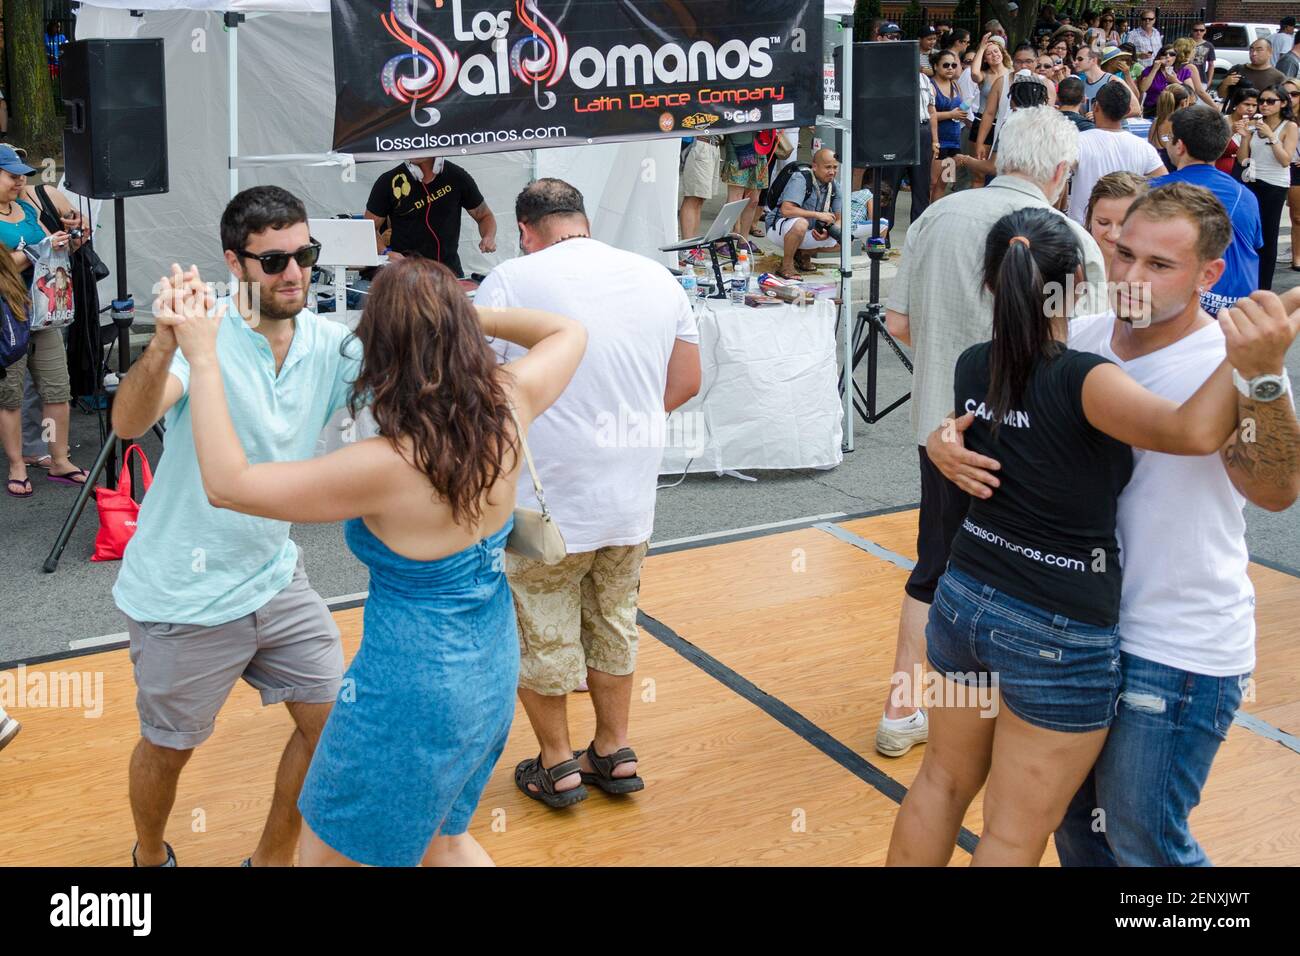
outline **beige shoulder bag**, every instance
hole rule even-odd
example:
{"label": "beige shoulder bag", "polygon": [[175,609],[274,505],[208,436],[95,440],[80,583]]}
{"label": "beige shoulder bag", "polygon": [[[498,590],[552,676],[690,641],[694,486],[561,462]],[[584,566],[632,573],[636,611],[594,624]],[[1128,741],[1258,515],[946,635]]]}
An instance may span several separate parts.
{"label": "beige shoulder bag", "polygon": [[567,549],[561,533],[546,505],[542,487],[538,477],[525,435],[511,406],[510,412],[541,511],[518,507],[514,510],[514,525],[506,544],[507,550],[521,557],[540,561],[548,565],[556,564],[566,557]]}

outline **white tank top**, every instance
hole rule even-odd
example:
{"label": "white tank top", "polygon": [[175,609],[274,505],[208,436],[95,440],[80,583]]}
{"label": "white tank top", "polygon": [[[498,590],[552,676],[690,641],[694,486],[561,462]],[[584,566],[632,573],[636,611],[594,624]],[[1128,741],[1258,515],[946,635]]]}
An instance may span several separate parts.
{"label": "white tank top", "polygon": [[[1256,131],[1252,136],[1250,147],[1250,156],[1253,160],[1258,181],[1282,187],[1290,187],[1290,174],[1289,165],[1279,164],[1273,150]],[[1273,134],[1280,140],[1287,127],[1289,121],[1284,121]]]}

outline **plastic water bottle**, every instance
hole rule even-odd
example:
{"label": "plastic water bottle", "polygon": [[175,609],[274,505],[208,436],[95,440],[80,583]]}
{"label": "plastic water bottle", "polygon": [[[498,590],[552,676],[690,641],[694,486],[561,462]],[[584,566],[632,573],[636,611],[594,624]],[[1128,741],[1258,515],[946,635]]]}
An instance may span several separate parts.
{"label": "plastic water bottle", "polygon": [[683,289],[689,300],[694,301],[698,294],[698,279],[693,264],[688,264],[680,280]]}
{"label": "plastic water bottle", "polygon": [[748,251],[742,249],[738,253],[733,272],[731,283],[731,302],[735,305],[745,305],[745,294],[749,291],[750,267]]}

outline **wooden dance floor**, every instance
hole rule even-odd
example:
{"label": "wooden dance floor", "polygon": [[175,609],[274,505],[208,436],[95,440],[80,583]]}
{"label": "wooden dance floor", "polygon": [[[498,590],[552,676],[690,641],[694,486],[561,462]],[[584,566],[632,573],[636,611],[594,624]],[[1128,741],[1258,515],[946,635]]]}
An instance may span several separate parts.
{"label": "wooden dance floor", "polygon": [[[919,768],[923,747],[893,761],[874,753],[874,732],[888,685],[905,566],[915,555],[916,511],[904,510],[813,526],[754,533],[659,549],[646,560],[641,594],[642,636],[631,727],[647,790],[618,799],[597,791],[575,808],[555,812],[520,795],[512,783],[513,765],[537,751],[522,708],[518,710],[509,744],[480,805],[471,831],[500,865],[830,865],[883,863],[898,803]],[[138,732],[130,661],[122,648],[28,666],[28,673],[103,673],[103,715],[91,719],[72,708],[13,708],[25,729],[0,758],[0,865],[129,865],[133,834],[127,796],[127,761]],[[1295,750],[1300,718],[1300,577],[1254,564],[1259,636],[1255,691],[1217,760],[1192,824],[1213,860],[1220,865],[1300,865],[1300,755]],[[240,683],[221,713],[213,737],[198,749],[182,777],[168,835],[182,865],[235,865],[255,846],[269,803],[276,763],[292,726],[283,707],[262,708],[254,690]],[[586,746],[594,725],[589,698],[579,693],[569,700],[574,745]],[[965,866],[982,822],[978,800],[971,810],[952,863]],[[336,611],[349,656],[361,637],[362,609]],[[1057,863],[1051,844],[1043,863]]]}

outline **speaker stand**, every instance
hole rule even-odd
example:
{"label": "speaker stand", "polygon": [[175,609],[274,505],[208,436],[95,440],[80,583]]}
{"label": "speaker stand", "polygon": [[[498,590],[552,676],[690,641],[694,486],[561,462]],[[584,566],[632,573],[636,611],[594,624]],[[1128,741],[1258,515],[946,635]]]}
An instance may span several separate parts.
{"label": "speaker stand", "polygon": [[[852,366],[854,373],[865,357],[867,364],[867,390],[865,395],[851,375],[854,408],[861,419],[867,424],[874,424],[910,399],[910,392],[897,399],[883,409],[879,409],[877,403],[879,342],[881,336],[910,374],[914,366],[888,331],[884,308],[880,302],[880,265],[887,254],[884,238],[880,236],[880,206],[881,168],[875,165],[872,169],[872,233],[867,242],[867,253],[870,261],[868,302],[865,309],[858,313],[852,332],[853,353]],[[842,397],[844,386],[842,382],[839,390]]]}
{"label": "speaker stand", "polygon": [[[91,469],[43,565],[43,570],[49,574],[56,570],[69,540],[101,475],[105,476],[108,488],[116,488],[118,480],[118,447],[120,440],[114,430],[110,429]],[[117,295],[111,302],[111,316],[116,329],[119,372],[119,385],[131,365],[130,331],[134,321],[134,302],[127,288],[124,199],[117,196],[114,200]],[[109,393],[109,413],[111,421],[112,402],[117,388]],[[152,429],[161,441],[163,433],[156,423]],[[132,473],[132,488],[140,487]]]}

